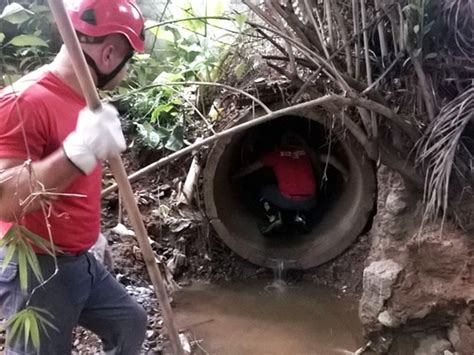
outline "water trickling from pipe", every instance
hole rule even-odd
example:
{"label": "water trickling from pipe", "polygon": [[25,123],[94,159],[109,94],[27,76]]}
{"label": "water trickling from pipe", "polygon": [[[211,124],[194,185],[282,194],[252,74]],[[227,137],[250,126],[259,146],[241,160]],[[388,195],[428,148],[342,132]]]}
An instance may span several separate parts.
{"label": "water trickling from pipe", "polygon": [[273,269],[273,275],[274,277],[272,283],[268,284],[264,289],[268,292],[285,293],[288,287],[288,283],[285,280],[286,276],[285,261],[283,260],[275,260],[275,266]]}

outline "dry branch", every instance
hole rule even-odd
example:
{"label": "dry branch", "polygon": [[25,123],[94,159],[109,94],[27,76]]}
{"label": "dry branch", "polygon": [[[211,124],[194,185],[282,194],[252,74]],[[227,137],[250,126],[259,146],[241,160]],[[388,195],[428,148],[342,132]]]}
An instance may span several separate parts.
{"label": "dry branch", "polygon": [[[130,175],[128,178],[131,183],[143,175],[173,161],[182,156],[190,153],[202,147],[215,142],[220,139],[230,136],[261,124],[289,114],[293,114],[299,110],[320,106],[331,102],[342,107],[347,106],[353,106],[368,110],[371,110],[389,119],[396,124],[407,130],[407,134],[412,134],[408,127],[410,127],[406,122],[403,117],[396,114],[386,107],[380,104],[370,100],[361,98],[350,98],[337,95],[328,95],[306,102],[298,104],[275,111],[271,111],[263,116],[251,120],[215,134],[167,156]],[[102,198],[118,189],[117,185],[113,184],[102,191]],[[250,110],[248,109],[239,117],[241,118],[247,115]],[[175,83],[170,83],[169,86]]]}

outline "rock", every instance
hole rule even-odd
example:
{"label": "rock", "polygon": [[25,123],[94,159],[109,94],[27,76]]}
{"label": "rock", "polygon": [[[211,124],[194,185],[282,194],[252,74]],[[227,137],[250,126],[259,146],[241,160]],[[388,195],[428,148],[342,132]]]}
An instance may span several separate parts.
{"label": "rock", "polygon": [[455,321],[453,327],[448,331],[448,336],[456,352],[460,355],[472,355],[474,352],[474,304],[470,308],[466,309],[464,313]]}
{"label": "rock", "polygon": [[446,339],[442,339],[435,335],[431,335],[421,340],[419,345],[417,349],[415,350],[414,355],[444,355],[444,351],[450,351],[451,347],[451,343]]}
{"label": "rock", "polygon": [[151,339],[155,337],[155,335],[156,335],[154,330],[147,330],[146,333],[146,339]]}
{"label": "rock", "polygon": [[383,325],[390,328],[394,328],[398,326],[399,324],[399,322],[394,319],[387,310],[385,310],[378,315],[378,321]]}
{"label": "rock", "polygon": [[180,287],[186,287],[191,285],[192,284],[191,280],[187,279],[185,280],[180,280],[178,283]]}
{"label": "rock", "polygon": [[163,354],[163,349],[162,345],[158,345],[152,349],[148,354],[151,355],[159,355]]}
{"label": "rock", "polygon": [[364,269],[363,276],[363,294],[360,302],[359,313],[360,318],[363,324],[369,324],[378,322],[378,314],[382,311],[385,301],[391,297],[392,291],[392,286],[396,280],[402,268],[399,264],[392,260],[388,259],[389,260],[384,260],[372,262],[368,267]]}
{"label": "rock", "polygon": [[387,211],[394,215],[398,215],[405,211],[407,207],[407,205],[399,191],[395,190],[391,190],[388,195],[386,200],[385,205]]}

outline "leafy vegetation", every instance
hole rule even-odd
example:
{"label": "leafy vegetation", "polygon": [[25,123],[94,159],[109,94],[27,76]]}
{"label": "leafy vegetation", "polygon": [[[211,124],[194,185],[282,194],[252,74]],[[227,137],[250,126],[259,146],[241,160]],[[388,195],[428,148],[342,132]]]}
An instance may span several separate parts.
{"label": "leafy vegetation", "polygon": [[[147,22],[147,35],[151,49],[149,54],[135,56],[131,66],[128,79],[119,90],[120,100],[126,111],[126,118],[133,122],[140,141],[149,148],[175,150],[182,148],[187,138],[191,140],[192,132],[198,123],[194,118],[198,117],[205,118],[219,92],[217,87],[192,85],[182,86],[183,81],[216,83],[221,81],[232,71],[245,35],[244,23],[245,17],[241,15],[226,18],[229,14],[225,12],[221,2],[202,1],[202,6],[196,6],[196,2],[181,2],[177,5],[171,2],[167,10],[174,16],[166,16],[166,21],[159,23],[152,21]],[[233,73],[242,75],[243,67]],[[223,21],[215,18],[225,18],[225,25],[221,25]],[[172,83],[181,83],[176,86]]]}
{"label": "leafy vegetation", "polygon": [[[410,186],[425,191],[426,221],[437,219],[441,212],[473,197],[473,161],[472,136],[466,137],[464,132],[472,131],[472,102],[474,95],[472,88],[473,78],[472,61],[474,50],[472,35],[473,6],[470,0],[451,1],[417,0],[382,1],[337,0],[285,2],[270,0],[258,3],[251,0],[242,0],[262,20],[259,31],[273,51],[269,54],[257,47],[269,67],[288,79],[298,92],[287,99],[293,103],[327,95],[333,97],[343,94],[347,99],[336,105],[323,105],[330,120],[344,132],[349,132],[374,162],[381,163],[398,172]],[[471,216],[459,211],[452,212],[451,217],[458,222],[460,215]]]}
{"label": "leafy vegetation", "polygon": [[34,348],[38,349],[40,345],[40,332],[44,332],[48,336],[48,328],[52,329],[59,332],[59,329],[50,321],[53,316],[48,312],[42,309],[35,307],[29,306],[10,317],[3,326],[4,329],[8,329],[6,343],[10,344],[14,341],[21,339],[23,337],[25,348],[28,348],[30,340]]}
{"label": "leafy vegetation", "polygon": [[2,273],[14,256],[18,262],[20,285],[22,291],[26,292],[28,285],[28,268],[32,271],[38,282],[43,282],[43,279],[37,257],[32,248],[35,247],[50,255],[54,255],[51,245],[48,241],[33,233],[23,226],[14,224],[10,228],[0,241],[0,248],[4,248],[6,251],[1,269]]}
{"label": "leafy vegetation", "polygon": [[1,13],[0,18],[0,54],[1,58],[0,65],[0,87],[5,86],[14,81],[22,75],[33,70],[49,61],[51,56],[50,50],[55,50],[57,46],[57,41],[52,46],[52,43],[57,36],[49,9],[45,6],[32,3],[29,7],[25,7],[15,2],[13,2],[0,9]]}

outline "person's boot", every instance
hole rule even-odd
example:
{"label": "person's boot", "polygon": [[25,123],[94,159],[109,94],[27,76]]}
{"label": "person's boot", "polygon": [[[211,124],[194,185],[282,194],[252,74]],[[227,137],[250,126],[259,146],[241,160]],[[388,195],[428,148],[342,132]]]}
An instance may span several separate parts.
{"label": "person's boot", "polygon": [[306,217],[304,214],[297,212],[294,219],[294,224],[295,224],[299,232],[302,233],[308,232],[310,229],[307,222]]}
{"label": "person's boot", "polygon": [[282,219],[280,211],[279,211],[272,207],[268,201],[262,201],[265,212],[266,217],[267,216],[269,223],[265,226],[260,228],[260,232],[264,235],[268,235],[272,232],[277,231],[282,225]]}

